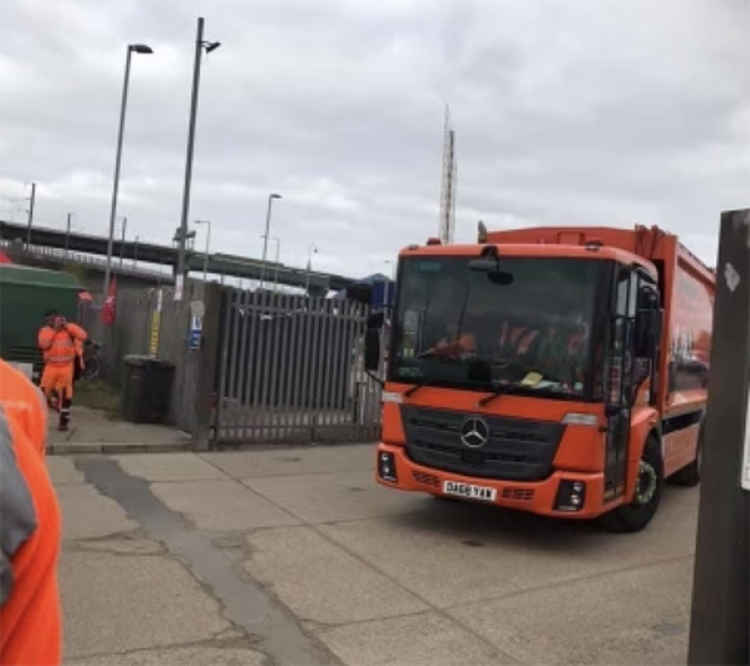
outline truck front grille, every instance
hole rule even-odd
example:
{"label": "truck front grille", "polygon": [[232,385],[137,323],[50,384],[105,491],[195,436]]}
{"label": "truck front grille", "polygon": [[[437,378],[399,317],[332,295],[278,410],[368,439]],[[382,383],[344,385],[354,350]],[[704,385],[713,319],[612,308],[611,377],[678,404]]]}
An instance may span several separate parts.
{"label": "truck front grille", "polygon": [[541,480],[549,476],[564,428],[561,423],[494,416],[477,416],[485,422],[488,428],[487,441],[482,447],[469,448],[461,441],[461,430],[468,418],[476,416],[468,413],[408,406],[401,406],[407,442],[406,450],[411,460],[429,467],[477,477],[523,481]]}

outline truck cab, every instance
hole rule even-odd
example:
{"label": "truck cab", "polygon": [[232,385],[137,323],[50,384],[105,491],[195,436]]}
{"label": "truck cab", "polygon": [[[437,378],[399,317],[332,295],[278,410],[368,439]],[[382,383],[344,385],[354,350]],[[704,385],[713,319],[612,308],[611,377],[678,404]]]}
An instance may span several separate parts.
{"label": "truck cab", "polygon": [[[682,472],[685,478],[697,462],[698,428],[692,428],[676,456],[665,450],[664,423],[669,414],[671,357],[679,347],[672,344],[670,323],[677,259],[673,238],[661,232],[650,258],[639,252],[637,233],[615,234],[543,229],[491,233],[476,244],[412,246],[401,252],[383,398],[382,441],[378,447],[376,480],[386,486],[491,503],[547,515],[587,519],[603,516],[607,526],[624,532],[643,528],[657,510],[665,475]],[[699,395],[689,395],[676,411],[691,407],[690,426],[700,426],[706,389]],[[370,335],[368,352],[372,359],[378,335]],[[657,245],[669,255],[659,256]]]}

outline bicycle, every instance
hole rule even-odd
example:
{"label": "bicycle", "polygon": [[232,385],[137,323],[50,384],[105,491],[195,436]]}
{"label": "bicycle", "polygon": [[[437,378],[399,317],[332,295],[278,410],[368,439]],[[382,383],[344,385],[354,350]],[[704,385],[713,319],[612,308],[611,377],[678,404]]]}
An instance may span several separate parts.
{"label": "bicycle", "polygon": [[100,352],[102,348],[100,344],[92,340],[87,340],[84,344],[83,358],[84,362],[84,368],[80,377],[89,381],[97,378],[101,371],[102,361]]}

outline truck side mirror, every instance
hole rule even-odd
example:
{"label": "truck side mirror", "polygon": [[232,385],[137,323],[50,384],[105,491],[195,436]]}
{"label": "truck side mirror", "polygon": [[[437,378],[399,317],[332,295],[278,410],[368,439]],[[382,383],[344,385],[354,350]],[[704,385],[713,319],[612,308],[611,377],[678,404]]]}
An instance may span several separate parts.
{"label": "truck side mirror", "polygon": [[661,337],[663,311],[659,309],[646,309],[644,310],[638,310],[636,321],[635,340],[635,357],[653,357]]}
{"label": "truck side mirror", "polygon": [[380,334],[384,321],[384,316],[382,312],[369,315],[367,322],[367,329],[365,335],[364,364],[366,371],[375,372],[379,369],[381,352],[380,347]]}

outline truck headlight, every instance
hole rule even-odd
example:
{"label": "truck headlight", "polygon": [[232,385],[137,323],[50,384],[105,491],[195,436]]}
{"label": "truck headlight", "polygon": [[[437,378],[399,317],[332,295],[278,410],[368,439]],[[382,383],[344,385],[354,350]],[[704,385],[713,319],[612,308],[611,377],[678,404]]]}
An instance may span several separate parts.
{"label": "truck headlight", "polygon": [[397,475],[394,454],[387,452],[378,452],[378,474],[381,479],[391,482],[397,482]]}
{"label": "truck headlight", "polygon": [[575,512],[581,510],[585,503],[585,495],[586,487],[584,482],[580,481],[566,480],[560,480],[555,505],[555,509],[559,511]]}

